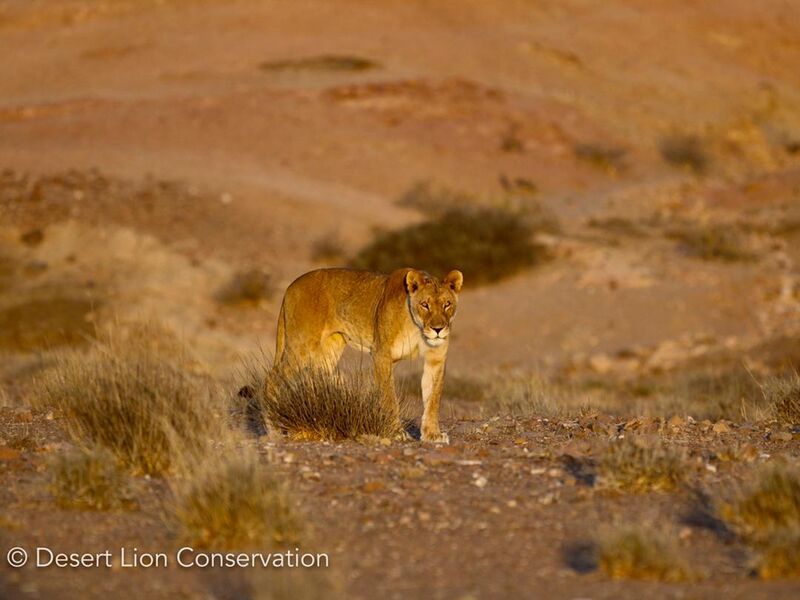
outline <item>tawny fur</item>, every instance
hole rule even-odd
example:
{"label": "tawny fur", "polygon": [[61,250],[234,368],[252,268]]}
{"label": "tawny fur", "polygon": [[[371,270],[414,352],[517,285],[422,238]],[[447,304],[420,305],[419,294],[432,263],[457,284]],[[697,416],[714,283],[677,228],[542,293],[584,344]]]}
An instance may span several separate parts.
{"label": "tawny fur", "polygon": [[449,438],[439,428],[439,406],[442,393],[451,322],[455,315],[463,278],[459,271],[452,271],[441,281],[417,269],[403,268],[388,274],[346,269],[324,269],[312,271],[301,276],[287,288],[280,310],[277,328],[275,367],[279,369],[311,367],[334,370],[347,344],[371,354],[376,378],[386,408],[399,418],[399,407],[394,388],[393,367],[396,362],[422,355],[424,362],[422,381],[423,411],[421,431],[423,441],[446,443]]}

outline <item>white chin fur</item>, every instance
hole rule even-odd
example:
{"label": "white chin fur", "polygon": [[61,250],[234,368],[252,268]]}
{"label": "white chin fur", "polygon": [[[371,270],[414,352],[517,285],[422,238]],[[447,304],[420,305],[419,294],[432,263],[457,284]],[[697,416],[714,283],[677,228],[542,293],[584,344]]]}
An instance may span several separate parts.
{"label": "white chin fur", "polygon": [[425,342],[430,346],[433,347],[437,347],[442,345],[446,340],[445,338],[440,338],[436,337],[438,338],[425,338]]}

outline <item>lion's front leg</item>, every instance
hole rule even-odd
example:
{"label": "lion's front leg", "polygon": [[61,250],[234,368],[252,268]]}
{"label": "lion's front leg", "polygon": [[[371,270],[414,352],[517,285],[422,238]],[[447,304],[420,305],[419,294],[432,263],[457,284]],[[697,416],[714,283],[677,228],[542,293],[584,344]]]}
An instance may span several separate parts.
{"label": "lion's front leg", "polygon": [[380,353],[374,353],[373,358],[375,380],[381,394],[381,401],[385,410],[394,416],[399,424],[399,403],[396,396],[393,377],[393,362],[391,355]]}
{"label": "lion's front leg", "polygon": [[449,443],[448,435],[440,431],[439,422],[439,406],[443,388],[444,380],[446,355],[430,351],[425,356],[422,380],[423,413],[421,427],[421,436],[423,441],[437,443]]}

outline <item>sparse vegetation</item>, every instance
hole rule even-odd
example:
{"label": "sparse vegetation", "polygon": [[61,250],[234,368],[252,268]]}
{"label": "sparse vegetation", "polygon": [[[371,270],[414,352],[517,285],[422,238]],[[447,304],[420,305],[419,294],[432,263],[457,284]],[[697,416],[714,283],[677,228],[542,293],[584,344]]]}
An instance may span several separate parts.
{"label": "sparse vegetation", "polygon": [[786,531],[775,535],[770,538],[760,547],[756,567],[759,577],[767,579],[800,578],[800,530],[795,530]]}
{"label": "sparse vegetation", "polygon": [[479,199],[471,194],[443,186],[439,186],[430,181],[421,181],[416,183],[399,197],[396,203],[400,206],[417,210],[429,216],[440,216],[452,210],[471,206],[475,206],[479,203]]}
{"label": "sparse vegetation", "polygon": [[698,575],[689,567],[688,563],[680,554],[674,541],[661,532],[653,529],[640,527],[629,527],[607,533],[600,538],[598,545],[598,561],[601,568],[613,579],[633,579],[674,582],[696,579]]}
{"label": "sparse vegetation", "polygon": [[270,275],[258,269],[249,269],[249,270],[237,272],[226,285],[221,288],[217,294],[217,301],[224,305],[235,306],[257,306],[271,298],[275,290]]}
{"label": "sparse vegetation", "polygon": [[234,549],[262,548],[266,545],[298,543],[304,534],[303,522],[293,508],[286,488],[259,463],[257,454],[248,449],[237,448],[230,439],[225,447],[215,448],[215,456],[210,456],[194,466],[195,471],[185,479],[174,482],[174,514],[186,540],[197,548]]}
{"label": "sparse vegetation", "polygon": [[379,63],[362,57],[346,55],[321,55],[294,59],[270,61],[260,63],[259,69],[266,71],[298,71],[359,72],[380,68]]}
{"label": "sparse vegetation", "polygon": [[687,169],[696,174],[702,174],[707,171],[710,161],[707,150],[704,143],[698,136],[692,135],[677,134],[666,137],[660,143],[659,148],[662,158],[668,163],[674,166]]}
{"label": "sparse vegetation", "polygon": [[51,484],[50,489],[57,504],[61,507],[92,510],[104,510],[130,508],[135,507],[136,503],[129,479],[119,465],[115,456],[104,447],[78,448],[55,456],[50,465]]}
{"label": "sparse vegetation", "polygon": [[771,407],[774,416],[780,423],[795,424],[800,423],[800,375],[796,371],[786,376],[767,379],[761,386],[766,403]]}
{"label": "sparse vegetation", "polygon": [[398,230],[382,232],[351,261],[351,266],[386,272],[409,265],[413,265],[436,274],[443,274],[456,267],[460,269],[471,286],[492,283],[544,262],[549,257],[546,248],[532,239],[535,229],[521,213],[501,208],[483,208],[451,210],[433,219]]}
{"label": "sparse vegetation", "polygon": [[749,249],[745,238],[734,224],[710,223],[708,224],[686,224],[680,227],[675,227],[667,232],[667,237],[678,241],[682,249],[687,255],[705,260],[733,262],[738,261],[750,261],[755,259],[755,255]]}
{"label": "sparse vegetation", "polygon": [[106,335],[86,355],[75,351],[58,356],[53,367],[36,379],[33,396],[37,405],[57,409],[63,416],[63,424],[79,444],[103,446],[109,450],[126,466],[138,472],[149,474],[160,474],[168,471],[179,451],[200,449],[218,425],[208,395],[183,368],[177,342],[170,339],[159,342],[160,331],[144,326],[136,326],[128,336]]}
{"label": "sparse vegetation", "polygon": [[649,414],[664,416],[679,415],[691,415],[696,418],[713,420],[726,419],[734,421],[755,421],[764,417],[767,411],[763,395],[757,380],[743,367],[725,369],[707,368],[674,373],[651,381],[644,379],[637,382],[632,386],[639,396],[648,396],[637,402],[636,410]]}
{"label": "sparse vegetation", "polygon": [[386,409],[381,401],[380,392],[369,377],[360,373],[328,373],[323,370],[309,369],[292,370],[284,375],[276,374],[269,379],[262,397],[263,414],[269,423],[296,439],[317,440],[331,440],[354,439],[367,435],[391,438],[398,433],[397,415]]}
{"label": "sparse vegetation", "polygon": [[720,510],[722,517],[746,538],[752,541],[763,541],[786,530],[800,530],[800,473],[795,467],[782,463],[776,463],[765,466],[758,470],[752,480],[743,485],[735,494],[732,500],[723,503]]}
{"label": "sparse vegetation", "polygon": [[610,217],[606,218],[591,218],[587,223],[588,227],[605,231],[612,234],[617,235],[640,238],[646,235],[645,231],[629,219],[622,217]]}
{"label": "sparse vegetation", "polygon": [[575,145],[574,149],[575,157],[611,174],[616,173],[624,169],[625,165],[623,160],[627,152],[624,148],[613,146],[589,143],[584,143]]}
{"label": "sparse vegetation", "polygon": [[633,491],[666,490],[673,489],[683,482],[687,468],[684,452],[667,445],[657,437],[640,435],[627,435],[622,439],[613,441],[600,459],[599,466],[605,485]]}

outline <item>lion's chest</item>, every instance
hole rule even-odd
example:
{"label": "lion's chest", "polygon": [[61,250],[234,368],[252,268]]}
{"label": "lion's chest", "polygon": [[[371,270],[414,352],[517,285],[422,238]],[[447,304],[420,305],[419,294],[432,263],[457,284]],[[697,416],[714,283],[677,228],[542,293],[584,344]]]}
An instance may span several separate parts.
{"label": "lion's chest", "polygon": [[418,356],[424,345],[419,329],[414,328],[407,328],[396,337],[391,348],[392,360],[398,360],[412,359]]}

